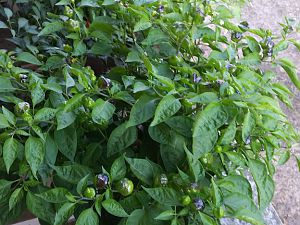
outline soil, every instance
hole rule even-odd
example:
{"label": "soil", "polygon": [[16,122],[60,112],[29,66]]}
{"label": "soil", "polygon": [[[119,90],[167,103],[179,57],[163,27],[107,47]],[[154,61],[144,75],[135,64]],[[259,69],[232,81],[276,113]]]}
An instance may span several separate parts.
{"label": "soil", "polygon": [[[286,164],[277,168],[277,173],[275,177],[276,183],[276,190],[273,203],[280,217],[285,225],[300,225],[300,175],[295,158],[292,157]],[[274,30],[276,34],[280,35],[280,26],[279,22],[283,22],[285,17],[296,19],[299,24],[300,20],[300,0],[252,0],[250,4],[246,6],[243,11],[242,19],[249,21],[250,27],[262,27],[268,29]],[[300,91],[296,89],[294,85],[290,82],[288,76],[283,71],[278,69],[278,80],[282,81],[287,85],[288,85],[295,95],[293,101],[294,105],[294,109],[285,109],[285,112],[288,114],[289,118],[299,132],[300,130]],[[300,78],[300,52],[295,47],[291,46],[287,53],[284,53],[284,57],[290,57],[298,69],[299,76]],[[300,155],[300,144],[295,144],[291,150],[298,156]],[[296,34],[292,36],[300,41],[300,33]]]}

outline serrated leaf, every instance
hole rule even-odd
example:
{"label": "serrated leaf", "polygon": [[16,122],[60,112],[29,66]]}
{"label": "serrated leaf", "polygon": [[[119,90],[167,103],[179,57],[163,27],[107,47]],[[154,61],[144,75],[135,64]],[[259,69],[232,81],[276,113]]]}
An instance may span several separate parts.
{"label": "serrated leaf", "polygon": [[37,178],[37,174],[36,174],[40,166],[43,162],[45,154],[45,150],[43,142],[42,143],[41,139],[33,137],[29,137],[26,142],[25,145],[25,157],[27,161],[30,166],[32,172],[35,178]]}
{"label": "serrated leaf", "polygon": [[125,149],[131,145],[136,141],[137,137],[137,131],[136,127],[131,127],[127,128],[127,122],[125,122],[113,130],[109,138],[107,145],[107,155],[110,156],[120,152]]}
{"label": "serrated leaf", "polygon": [[123,208],[120,203],[113,199],[108,199],[102,202],[102,204],[103,208],[109,213],[114,216],[119,217],[127,217],[129,216]]}
{"label": "serrated leaf", "polygon": [[35,56],[30,53],[26,52],[24,52],[20,53],[17,57],[17,60],[20,61],[25,62],[36,65],[42,65],[42,64]]}
{"label": "serrated leaf", "polygon": [[154,118],[150,126],[154,126],[164,121],[169,118],[175,114],[180,110],[181,106],[179,99],[177,99],[173,96],[172,95],[168,95],[164,97],[163,98],[159,103],[156,109]]}

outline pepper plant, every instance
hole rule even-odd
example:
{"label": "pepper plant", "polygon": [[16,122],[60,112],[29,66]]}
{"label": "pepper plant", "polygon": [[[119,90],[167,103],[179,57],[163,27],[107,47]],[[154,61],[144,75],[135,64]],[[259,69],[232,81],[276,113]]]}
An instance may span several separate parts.
{"label": "pepper plant", "polygon": [[[121,1],[109,0],[99,1],[51,0],[53,12],[45,16],[32,40],[36,40],[33,52],[31,47],[19,45],[15,52],[0,51],[0,100],[1,104],[0,125],[0,224],[7,224],[20,216],[24,209],[30,210],[44,224],[63,225],[73,214],[77,224],[162,225],[218,225],[223,217],[235,218],[259,225],[264,224],[262,214],[272,199],[275,186],[273,179],[276,164],[284,164],[291,156],[290,148],[298,136],[281,108],[280,103],[292,108],[291,98],[294,94],[283,84],[276,81],[276,67],[281,67],[299,90],[300,84],[295,67],[291,60],[277,56],[291,45],[300,48],[299,42],[289,37],[293,29],[292,21],[287,19],[283,25],[282,37],[277,37],[269,30],[252,28],[247,22],[235,23],[233,13],[226,1],[187,0],[179,1]],[[254,201],[253,191],[247,178],[251,175],[255,182],[259,200]],[[7,16],[12,29],[18,19],[16,15]],[[15,40],[23,41],[24,33],[15,32]],[[92,56],[98,60],[90,68],[88,58]]]}

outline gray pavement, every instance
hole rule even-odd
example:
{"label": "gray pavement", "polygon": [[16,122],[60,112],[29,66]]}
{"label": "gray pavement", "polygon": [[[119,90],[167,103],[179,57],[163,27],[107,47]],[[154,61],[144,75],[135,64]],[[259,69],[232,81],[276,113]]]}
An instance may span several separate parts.
{"label": "gray pavement", "polygon": [[[300,173],[297,167],[296,161],[293,157],[286,165],[278,167],[275,178],[276,182],[276,189],[273,203],[284,224],[285,225],[300,225]],[[248,20],[252,27],[262,27],[274,30],[279,34],[280,26],[277,22],[282,22],[285,16],[296,19],[300,23],[300,0],[252,0],[250,5],[245,7],[243,13],[242,18]],[[287,75],[282,72],[283,71],[278,70],[279,75],[278,80],[282,81],[289,86],[295,95],[294,101],[294,109],[286,110],[292,123],[294,124],[298,131],[300,131],[300,92],[291,83],[288,79]],[[298,68],[298,72],[300,77],[300,53],[296,48],[292,47],[285,56],[290,57]],[[298,155],[300,155],[300,147],[297,143],[293,148],[293,152]],[[295,37],[300,41],[300,34],[296,34]]]}

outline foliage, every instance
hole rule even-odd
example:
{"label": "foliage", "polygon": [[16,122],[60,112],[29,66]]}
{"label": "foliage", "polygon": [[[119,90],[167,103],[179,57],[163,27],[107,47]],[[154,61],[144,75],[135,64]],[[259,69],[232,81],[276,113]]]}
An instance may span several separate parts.
{"label": "foliage", "polygon": [[[233,13],[225,1],[220,2],[200,0],[192,1],[161,1],[151,0],[117,1],[113,0],[95,1],[84,0],[38,1],[15,1],[21,11],[15,16],[8,7],[1,9],[9,21],[1,27],[10,27],[17,47],[15,52],[0,51],[0,100],[1,104],[0,121],[0,224],[5,224],[17,218],[25,207],[40,219],[42,224],[64,224],[72,214],[79,224],[176,225],[192,224],[217,225],[222,217],[232,217],[258,225],[264,224],[262,213],[271,201],[274,191],[273,175],[275,171],[274,162],[285,163],[290,156],[290,145],[299,138],[278,103],[282,102],[291,108],[292,92],[281,83],[275,81],[276,73],[271,69],[261,69],[268,65],[283,68],[297,88],[300,84],[295,67],[289,59],[277,57],[290,45],[300,46],[296,40],[289,38],[291,31],[291,21],[287,20],[283,27],[282,38],[276,37],[269,30],[249,28],[247,22],[233,23]],[[258,189],[258,206],[254,201],[251,187],[244,175],[249,170]],[[90,64],[91,57],[97,63]]]}

